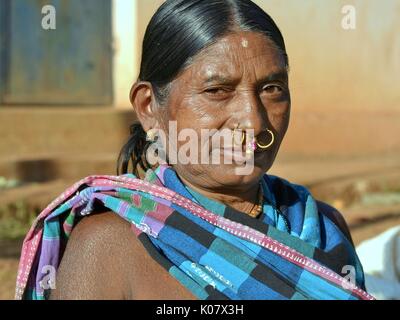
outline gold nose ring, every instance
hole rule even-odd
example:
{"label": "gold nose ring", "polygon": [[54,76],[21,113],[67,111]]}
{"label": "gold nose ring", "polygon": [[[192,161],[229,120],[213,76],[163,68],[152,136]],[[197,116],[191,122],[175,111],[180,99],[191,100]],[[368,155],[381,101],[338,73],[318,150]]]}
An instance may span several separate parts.
{"label": "gold nose ring", "polygon": [[236,139],[236,132],[239,128],[239,124],[233,131],[233,136],[232,134],[233,141],[235,145],[242,145],[245,140],[246,137],[245,132],[246,131],[242,131],[242,136],[240,144],[235,143],[237,142]]}
{"label": "gold nose ring", "polygon": [[271,136],[271,142],[267,145],[263,145],[259,143],[257,139],[256,140],[257,146],[261,149],[265,150],[269,148],[274,144],[275,140],[275,136],[273,132],[271,130],[267,129],[266,132],[268,132]]}

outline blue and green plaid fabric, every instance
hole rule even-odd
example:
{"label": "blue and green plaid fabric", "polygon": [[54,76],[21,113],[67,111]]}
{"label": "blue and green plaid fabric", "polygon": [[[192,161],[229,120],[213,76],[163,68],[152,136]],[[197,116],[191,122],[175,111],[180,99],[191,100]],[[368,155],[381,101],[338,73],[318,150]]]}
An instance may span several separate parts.
{"label": "blue and green plaid fabric", "polygon": [[[213,217],[241,225],[250,232],[255,231],[280,243],[317,262],[344,278],[349,266],[353,268],[356,290],[334,282],[319,274],[290,261],[277,252],[210,222],[176,202],[139,189],[140,181],[130,174],[119,177],[103,177],[96,183],[98,177],[88,177],[75,185],[62,195],[39,216],[27,237],[24,245],[17,285],[17,291],[26,299],[45,299],[47,295],[40,285],[43,278],[37,271],[43,266],[50,265],[58,268],[63,252],[74,226],[84,216],[96,213],[99,208],[112,211],[135,226],[137,236],[152,257],[199,299],[265,300],[270,299],[372,299],[364,290],[364,276],[361,264],[350,241],[341,231],[320,209],[315,200],[306,188],[272,175],[265,175],[262,180],[264,199],[263,213],[257,218],[252,218],[230,207],[207,198],[185,186],[171,167],[161,166],[154,171],[148,170],[145,182],[177,194],[208,210]],[[119,183],[131,181],[131,189]]]}

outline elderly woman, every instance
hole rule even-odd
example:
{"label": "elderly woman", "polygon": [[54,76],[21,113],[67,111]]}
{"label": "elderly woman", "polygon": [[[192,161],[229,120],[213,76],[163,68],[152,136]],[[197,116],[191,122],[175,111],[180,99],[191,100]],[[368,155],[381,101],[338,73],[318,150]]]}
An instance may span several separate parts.
{"label": "elderly woman", "polygon": [[[154,15],[148,26],[144,39],[140,76],[131,91],[131,101],[139,121],[132,125],[130,139],[122,151],[119,160],[120,176],[95,176],[84,179],[70,188],[41,213],[24,242],[17,285],[17,298],[32,299],[356,299],[373,299],[364,290],[364,275],[345,222],[335,209],[315,199],[306,188],[265,173],[271,168],[288,127],[291,107],[288,74],[288,60],[283,37],[271,17],[249,0],[167,0]],[[211,142],[216,134],[229,131],[230,137],[216,148]],[[191,133],[189,143],[183,138],[173,142],[175,134],[188,129]],[[193,161],[200,158],[200,151],[212,156],[210,161]],[[238,170],[249,164],[250,169],[244,175]],[[192,161],[182,161],[188,150]],[[162,146],[155,152],[149,152],[154,145]],[[217,161],[230,156],[234,161]],[[204,130],[212,133],[204,139]]]}

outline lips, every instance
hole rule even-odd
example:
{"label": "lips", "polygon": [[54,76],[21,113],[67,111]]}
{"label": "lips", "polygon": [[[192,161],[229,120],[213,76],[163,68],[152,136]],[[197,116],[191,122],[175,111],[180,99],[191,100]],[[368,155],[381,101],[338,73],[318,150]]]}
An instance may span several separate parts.
{"label": "lips", "polygon": [[231,159],[235,161],[243,162],[249,159],[247,157],[245,152],[240,150],[235,150],[238,148],[229,148],[225,147],[220,149],[219,148],[221,155],[222,155],[228,159]]}

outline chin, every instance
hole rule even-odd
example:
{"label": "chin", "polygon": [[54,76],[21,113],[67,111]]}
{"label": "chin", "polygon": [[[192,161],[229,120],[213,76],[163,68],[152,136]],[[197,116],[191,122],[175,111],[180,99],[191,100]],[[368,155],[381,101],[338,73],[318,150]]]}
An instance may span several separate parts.
{"label": "chin", "polygon": [[247,174],[238,174],[238,171],[242,166],[231,164],[223,164],[213,168],[209,168],[209,176],[215,181],[217,181],[222,184],[227,186],[250,185],[256,183],[266,172],[265,168],[261,168],[256,165],[252,168],[251,172]]}

